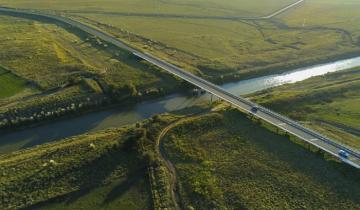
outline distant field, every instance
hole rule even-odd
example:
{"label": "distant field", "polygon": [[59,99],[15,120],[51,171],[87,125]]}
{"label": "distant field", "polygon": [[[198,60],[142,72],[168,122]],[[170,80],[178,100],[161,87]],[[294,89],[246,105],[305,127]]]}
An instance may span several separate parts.
{"label": "distant field", "polygon": [[293,143],[285,136],[278,135],[256,125],[236,110],[230,110],[222,112],[203,115],[178,125],[171,130],[163,140],[165,152],[176,168],[179,190],[179,202],[187,209],[358,209],[360,205],[359,199],[360,193],[359,172],[351,170],[347,171],[338,164],[328,162],[321,156]]}
{"label": "distant field", "polygon": [[[120,1],[53,1],[48,5],[46,1],[0,0],[3,5],[22,8],[30,8],[60,10],[71,17],[95,26],[110,33],[131,44],[157,55],[189,70],[216,81],[235,80],[246,77],[283,71],[294,67],[322,62],[341,56],[354,56],[359,54],[360,49],[358,29],[356,21],[360,16],[357,12],[360,8],[359,4],[352,0],[343,1],[337,0],[326,1],[308,0],[305,3],[271,20],[261,21],[223,20],[218,17],[251,17],[264,15],[296,1],[277,0],[265,1],[233,0],[222,1],[208,0],[184,1],[175,0],[165,1],[124,0]],[[205,17],[201,19],[193,19],[192,16]],[[177,14],[179,17],[170,17]]]}
{"label": "distant field", "polygon": [[264,91],[260,93],[254,94],[254,100],[304,123],[305,125],[318,130],[322,133],[326,135],[360,150],[360,91],[360,67],[354,69],[325,75],[313,78],[300,82],[279,87]]}
{"label": "distant field", "polygon": [[292,26],[302,26],[303,24],[307,27],[318,26],[343,29],[349,32],[352,37],[354,42],[359,46],[360,44],[360,26],[358,23],[360,20],[359,7],[360,9],[360,1],[354,0],[307,0],[303,6],[281,17],[282,21]]}
{"label": "distant field", "polygon": [[0,69],[0,99],[1,99],[16,95],[18,93],[19,93],[28,88],[27,84],[25,83],[27,82],[22,79],[17,77],[9,72],[6,71],[1,69],[1,66]]}
{"label": "distant field", "polygon": [[[357,12],[360,8],[359,3],[347,3],[343,1],[326,1],[308,0],[303,4],[269,21],[245,21],[216,19],[216,13],[212,14],[213,18],[193,19],[184,12],[184,18],[178,18],[162,16],[158,17],[145,17],[141,15],[130,15],[119,13],[112,13],[89,11],[79,11],[68,13],[73,17],[97,26],[115,35],[119,35],[121,39],[189,69],[195,68],[200,74],[214,78],[223,78],[233,74],[238,74],[237,78],[269,73],[312,63],[318,63],[343,55],[358,55],[360,50],[358,27],[356,21],[360,16]],[[144,40],[137,40],[134,35],[142,36]],[[332,8],[328,10],[320,10],[315,8]],[[242,12],[235,16],[242,16]],[[168,12],[172,15],[177,12]],[[233,17],[232,13],[226,16]],[[252,2],[258,4],[258,1]]]}
{"label": "distant field", "polygon": [[147,13],[174,14],[211,15],[223,15],[246,16],[253,16],[264,15],[269,13],[295,1],[296,0],[259,0],[255,1],[249,0],[224,0],[220,2],[216,0],[116,0],[118,1],[110,0],[91,0],[87,1],[81,0],[55,0],[50,3],[46,0],[0,0],[0,5],[22,8],[26,8],[54,10],[96,12],[104,12]]}
{"label": "distant field", "polygon": [[159,82],[167,76],[159,77],[157,72],[146,66],[136,61],[132,61],[120,52],[114,52],[114,50],[97,40],[94,40],[90,37],[82,37],[73,31],[68,31],[53,24],[46,23],[30,20],[0,15],[0,32],[5,35],[0,38],[0,45],[2,49],[0,53],[0,64],[8,67],[17,74],[26,79],[34,82],[44,89],[56,87],[63,85],[76,78],[96,77],[103,78],[108,85],[112,85],[116,88],[131,84],[143,88],[166,86],[170,85]]}

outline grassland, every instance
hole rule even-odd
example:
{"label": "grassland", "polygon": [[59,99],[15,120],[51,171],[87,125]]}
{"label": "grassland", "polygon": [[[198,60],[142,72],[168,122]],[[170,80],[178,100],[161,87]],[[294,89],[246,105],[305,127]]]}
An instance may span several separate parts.
{"label": "grassland", "polygon": [[32,209],[125,209],[174,208],[171,197],[173,172],[169,171],[161,153],[165,155],[176,168],[175,189],[179,197],[178,204],[186,209],[215,209],[304,208],[359,209],[359,173],[348,166],[325,156],[314,148],[304,145],[293,138],[277,132],[273,127],[248,118],[237,110],[227,108],[221,105],[213,107],[200,106],[170,114],[156,116],[135,125],[87,134],[15,152],[1,156],[0,167],[2,174],[0,181],[2,190],[0,205],[2,209],[15,209],[23,206]]}
{"label": "grassland", "polygon": [[132,127],[110,130],[76,137],[59,142],[45,145],[3,156],[0,162],[1,174],[1,196],[0,205],[1,209],[15,209],[32,206],[33,209],[148,209],[152,207],[149,186],[146,176],[146,168],[131,145],[134,138],[137,134]]}
{"label": "grassland", "polygon": [[4,98],[10,97],[18,94],[21,93],[27,92],[31,92],[31,86],[27,84],[27,82],[23,79],[18,77],[5,69],[0,68],[0,100]]}
{"label": "grassland", "polygon": [[49,4],[49,2],[45,0],[30,1],[22,0],[1,0],[0,4],[4,6],[49,10],[78,11],[89,12],[94,12],[143,13],[181,14],[202,15],[237,15],[241,14],[251,16],[265,15],[277,9],[296,1],[292,0],[273,0],[269,1],[265,0],[259,0],[255,2],[250,0],[225,0],[220,3],[215,0],[187,0],[183,1],[175,0],[166,1],[148,0],[122,0],[118,1],[108,0],[103,1],[97,0],[92,0],[88,1],[80,0],[73,1],[69,0],[56,0]]}
{"label": "grassland", "polygon": [[296,120],[303,122],[307,126],[314,128],[327,135],[350,146],[360,149],[360,109],[359,105],[360,95],[359,91],[360,85],[360,69],[356,68],[349,70],[325,75],[309,79],[304,81],[275,88],[258,93],[253,95],[253,100],[264,105],[289,116]]}
{"label": "grassland", "polygon": [[[326,1],[310,0],[303,5],[291,10],[272,20],[242,20],[238,17],[252,17],[267,14],[292,2],[283,0],[279,1],[266,1],[230,0],[219,3],[213,0],[184,2],[185,1],[126,1],[93,1],[89,2],[79,1],[54,1],[50,6],[43,1],[11,1],[3,0],[3,5],[22,8],[33,8],[60,11],[69,16],[102,29],[133,45],[148,51],[209,79],[221,82],[259,75],[282,71],[293,67],[322,62],[339,57],[358,55],[360,50],[358,40],[358,29],[355,22],[360,16],[356,12],[360,7],[355,1],[349,0],[347,4],[339,0]],[[329,8],[324,13],[320,8]],[[229,19],[223,20],[222,16]]]}
{"label": "grassland", "polygon": [[335,162],[325,160],[322,156],[312,152],[290,141],[287,136],[278,135],[254,123],[236,110],[230,110],[206,114],[180,124],[169,131],[163,140],[166,154],[174,165],[176,169],[179,189],[179,201],[184,209],[319,209],[358,209],[360,204],[358,199],[360,195],[359,186],[359,173]]}
{"label": "grassland", "polygon": [[181,87],[181,83],[170,75],[163,73],[158,69],[134,58],[128,53],[102,42],[102,41],[69,27],[52,23],[45,20],[23,18],[0,15],[0,32],[5,35],[0,38],[0,44],[2,49],[0,53],[1,81],[0,103],[1,107],[0,116],[0,127],[14,125],[21,121],[32,122],[40,112],[53,112],[71,106],[77,105],[81,108],[87,100],[106,97],[110,97],[112,102],[122,102],[129,98],[133,100],[165,94]]}
{"label": "grassland", "polygon": [[65,26],[65,29],[50,23],[46,23],[30,20],[5,16],[0,16],[0,30],[3,35],[0,43],[3,49],[1,52],[0,63],[18,75],[30,81],[34,82],[44,89],[58,87],[67,83],[72,79],[79,77],[101,77],[110,85],[117,87],[121,87],[131,83],[136,86],[148,87],[150,86],[154,87],[158,86],[163,77],[158,78],[155,71],[148,67],[125,57],[126,55],[118,51],[115,53],[113,49],[100,41],[85,36],[74,31],[69,31]]}

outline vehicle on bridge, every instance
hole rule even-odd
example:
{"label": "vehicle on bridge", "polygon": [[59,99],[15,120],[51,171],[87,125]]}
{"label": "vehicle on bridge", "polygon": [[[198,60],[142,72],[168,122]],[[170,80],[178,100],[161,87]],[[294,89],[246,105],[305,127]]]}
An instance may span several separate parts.
{"label": "vehicle on bridge", "polygon": [[257,113],[257,112],[259,109],[259,107],[255,106],[254,105],[251,109],[251,111],[253,114]]}
{"label": "vehicle on bridge", "polygon": [[349,155],[349,153],[347,153],[347,152],[343,150],[339,150],[339,153],[338,154],[341,158],[348,159]]}

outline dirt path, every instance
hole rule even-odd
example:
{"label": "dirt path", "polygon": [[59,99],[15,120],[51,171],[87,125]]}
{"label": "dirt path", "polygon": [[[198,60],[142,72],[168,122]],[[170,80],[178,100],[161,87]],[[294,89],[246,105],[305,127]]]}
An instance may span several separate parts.
{"label": "dirt path", "polygon": [[204,113],[197,113],[199,114],[192,115],[176,121],[170,124],[162,130],[158,137],[156,142],[158,150],[159,153],[161,158],[164,162],[170,174],[170,188],[171,198],[173,202],[174,206],[176,210],[180,210],[181,209],[179,203],[178,204],[177,186],[176,184],[177,180],[176,170],[174,166],[169,159],[169,157],[167,156],[165,151],[163,145],[164,142],[162,141],[166,136],[169,131],[177,126],[182,123],[192,120],[197,117]]}

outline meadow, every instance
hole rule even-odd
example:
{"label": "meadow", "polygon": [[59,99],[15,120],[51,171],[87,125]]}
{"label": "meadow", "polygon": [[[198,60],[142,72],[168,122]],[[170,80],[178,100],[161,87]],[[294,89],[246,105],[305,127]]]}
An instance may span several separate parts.
{"label": "meadow", "polygon": [[88,0],[90,1],[78,0],[74,1],[68,0],[56,0],[51,2],[51,4],[45,0],[28,1],[26,0],[1,0],[0,3],[3,6],[22,8],[28,8],[35,9],[69,11],[100,12],[109,13],[113,12],[120,13],[157,13],[164,14],[211,15],[240,15],[255,16],[267,14],[279,8],[296,1],[293,0],[259,0],[255,2],[250,0],[225,0],[220,3],[215,0],[187,0],[183,1],[177,0],[164,1],[152,0],[103,0]]}
{"label": "meadow", "polygon": [[169,74],[165,74],[160,70],[133,57],[129,54],[94,37],[88,35],[68,26],[60,25],[44,20],[16,17],[5,15],[0,15],[0,33],[5,35],[0,38],[1,51],[0,56],[0,64],[1,70],[0,83],[0,127],[16,126],[24,122],[33,123],[38,120],[67,114],[75,105],[80,111],[83,107],[94,108],[100,106],[104,97],[110,97],[112,102],[122,102],[126,99],[153,97],[165,94],[179,89],[179,87],[183,87],[182,83]]}
{"label": "meadow", "polygon": [[360,105],[359,107],[360,94],[359,90],[360,86],[360,69],[357,68],[317,77],[293,84],[290,84],[264,91],[251,95],[252,100],[288,116],[296,120],[301,122],[306,126],[313,128],[330,137],[336,140],[346,144],[359,150],[360,148]]}
{"label": "meadow", "polygon": [[177,170],[179,202],[184,209],[319,209],[358,209],[360,204],[358,199],[360,195],[359,186],[359,175],[358,171],[336,162],[324,159],[321,153],[311,152],[307,147],[303,147],[291,141],[288,136],[279,135],[261,126],[234,109],[230,109],[202,115],[180,124],[169,131],[163,140],[164,151]]}
{"label": "meadow", "polygon": [[[20,0],[12,1],[2,0],[2,5],[23,8],[34,8],[61,12],[70,17],[92,25],[110,33],[128,43],[163,58],[213,81],[221,82],[283,71],[299,66],[323,62],[333,59],[358,55],[360,50],[358,40],[358,28],[355,22],[360,16],[356,11],[360,8],[359,4],[351,0],[344,4],[344,1],[336,0],[329,1],[309,0],[303,4],[271,20],[243,20],[238,17],[256,17],[268,14],[294,1],[279,0],[263,1],[233,0],[222,1],[221,4],[214,0],[180,1],[146,1],[142,0],[132,1],[90,1],[53,1],[51,6],[44,1],[24,1]],[[318,8],[330,8],[323,11]],[[313,19],[311,15],[318,16]],[[229,18],[224,21],[223,17]]]}
{"label": "meadow", "polygon": [[1,155],[0,167],[2,174],[0,180],[1,186],[0,207],[4,209],[26,208],[31,209],[148,209],[173,208],[173,202],[171,198],[172,174],[167,168],[164,156],[168,158],[176,169],[175,191],[179,205],[185,209],[214,209],[305,208],[359,209],[359,173],[354,169],[306,144],[277,130],[272,127],[220,103],[216,103],[211,106],[205,104],[172,113],[159,115],[133,125],[80,135],[71,138]]}
{"label": "meadow", "polygon": [[31,91],[32,88],[26,82],[26,81],[21,78],[20,78],[8,71],[0,67],[0,100],[4,98],[10,97],[16,95],[20,93],[24,93],[26,91]]}
{"label": "meadow", "polygon": [[50,144],[46,144],[33,148],[2,156],[0,163],[1,173],[0,182],[1,188],[0,205],[1,209],[17,209],[31,206],[32,209],[132,209],[151,209],[150,189],[146,176],[146,169],[136,151],[131,148],[131,142],[136,134],[133,127],[126,127],[90,134],[86,134]]}
{"label": "meadow", "polygon": [[51,88],[58,87],[68,83],[72,79],[79,77],[102,77],[109,85],[113,85],[117,88],[130,84],[137,86],[147,87],[151,86],[156,87],[164,77],[159,78],[156,71],[145,65],[130,59],[122,52],[114,49],[101,42],[76,31],[72,31],[64,26],[63,28],[50,23],[5,16],[0,16],[0,28],[1,34],[7,34],[2,37],[0,42],[2,49],[0,56],[0,63],[18,75],[26,79],[35,83],[45,90]]}

